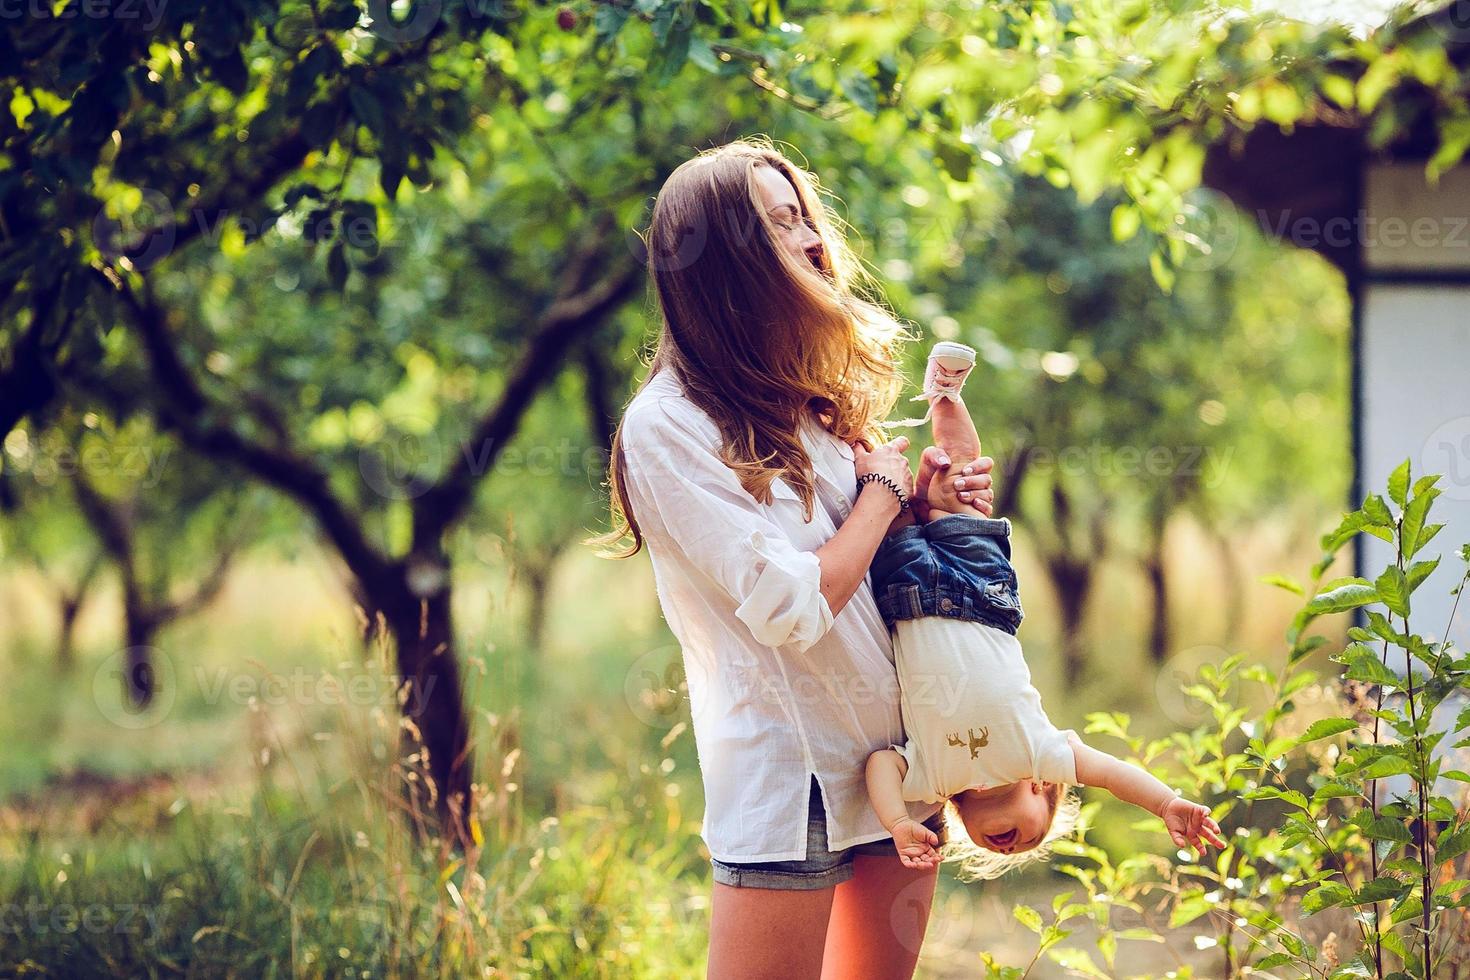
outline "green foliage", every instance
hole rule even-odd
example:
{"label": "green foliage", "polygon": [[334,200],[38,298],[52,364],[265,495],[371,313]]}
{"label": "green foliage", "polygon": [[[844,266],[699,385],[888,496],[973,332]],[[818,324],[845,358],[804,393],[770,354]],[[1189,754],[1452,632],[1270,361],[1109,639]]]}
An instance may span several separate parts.
{"label": "green foliage", "polygon": [[[1035,909],[1017,909],[1018,919],[1040,934],[1037,951],[1082,976],[1111,976],[1120,920],[1142,921],[1129,938],[1163,939],[1169,930],[1197,929],[1196,948],[1217,951],[1221,962],[1206,975],[1235,977],[1249,970],[1322,978],[1448,976],[1470,959],[1461,931],[1463,910],[1470,906],[1466,856],[1470,851],[1470,816],[1460,787],[1470,776],[1445,765],[1445,750],[1469,745],[1470,709],[1460,710],[1452,723],[1436,708],[1463,705],[1470,682],[1470,659],[1447,642],[1427,639],[1410,628],[1410,596],[1427,573],[1409,566],[1435,495],[1435,475],[1411,482],[1407,460],[1388,480],[1388,503],[1375,494],[1324,538],[1310,589],[1274,576],[1273,582],[1305,597],[1287,634],[1287,654],[1278,668],[1240,654],[1204,668],[1186,694],[1209,709],[1210,722],[1153,742],[1131,735],[1126,715],[1092,714],[1087,731],[1121,739],[1134,759],[1192,797],[1216,800],[1214,814],[1228,832],[1229,847],[1201,859],[1180,851],[1177,863],[1147,854],[1116,861],[1086,838],[1097,812],[1090,804],[1077,840],[1057,848],[1073,860],[1061,866],[1082,888],[1057,897],[1050,924]],[[1322,581],[1327,567],[1356,534],[1384,531],[1396,548],[1396,560],[1371,583],[1361,579]],[[1322,617],[1354,610],[1363,615],[1344,648],[1329,658],[1342,672],[1323,679],[1310,666],[1327,639],[1307,632]],[[1084,950],[1062,947],[1067,922],[1092,914],[1103,933],[1096,946],[1108,969],[1098,969]],[[988,960],[990,977],[1019,977],[1026,972]],[[1470,575],[1469,544],[1460,550],[1468,566],[1456,588],[1457,597]],[[1143,824],[1162,831],[1152,817]]]}
{"label": "green foliage", "polygon": [[[526,801],[523,753],[512,746],[520,721],[515,713],[491,720],[482,747],[495,773],[475,819],[476,845],[462,852],[410,832],[401,789],[417,764],[400,750],[395,713],[354,708],[328,712],[332,739],[283,742],[271,723],[253,725],[247,748],[256,769],[243,794],[137,797],[120,791],[100,829],[89,833],[58,789],[48,821],[33,831],[0,836],[1,976],[195,976],[455,978],[497,971],[510,975],[675,978],[697,973],[705,956],[707,889],[690,871],[701,862],[696,822],[682,809],[667,769],[641,769],[621,752],[612,767],[628,770],[597,802],[569,804],[547,817],[541,800]],[[359,675],[336,673],[345,690]]]}

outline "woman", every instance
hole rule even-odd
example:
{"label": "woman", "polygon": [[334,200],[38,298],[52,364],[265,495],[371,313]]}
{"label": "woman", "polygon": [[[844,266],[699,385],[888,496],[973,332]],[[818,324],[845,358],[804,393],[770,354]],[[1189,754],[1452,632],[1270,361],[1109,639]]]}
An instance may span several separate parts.
{"label": "woman", "polygon": [[[701,831],[714,865],[709,977],[912,977],[933,894],[936,869],[905,869],[866,797],[863,768],[867,755],[903,736],[893,652],[866,576],[881,537],[917,487],[900,439],[880,445],[880,427],[900,393],[899,343],[912,339],[882,306],[855,295],[854,285],[868,282],[806,174],[764,140],[741,140],[703,152],[671,173],[655,203],[646,245],[663,323],[649,375],[632,399],[615,436],[610,471],[615,529],[602,542],[634,539],[624,558],[649,545],[662,611],[681,644],[706,805]],[[956,478],[965,498],[987,516],[992,502],[988,459]],[[938,806],[920,803],[909,814],[939,828]],[[933,449],[924,455],[918,486],[944,461]],[[879,482],[856,483],[866,473],[880,474],[903,492]]]}

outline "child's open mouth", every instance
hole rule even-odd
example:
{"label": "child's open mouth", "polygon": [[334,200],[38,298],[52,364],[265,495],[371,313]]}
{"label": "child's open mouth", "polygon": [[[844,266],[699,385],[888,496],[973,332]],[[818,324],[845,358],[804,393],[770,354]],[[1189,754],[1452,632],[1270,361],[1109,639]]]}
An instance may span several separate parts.
{"label": "child's open mouth", "polygon": [[997,850],[1003,850],[1009,847],[1015,842],[1017,835],[1017,830],[1013,828],[1001,834],[987,835],[986,840],[991,848]]}

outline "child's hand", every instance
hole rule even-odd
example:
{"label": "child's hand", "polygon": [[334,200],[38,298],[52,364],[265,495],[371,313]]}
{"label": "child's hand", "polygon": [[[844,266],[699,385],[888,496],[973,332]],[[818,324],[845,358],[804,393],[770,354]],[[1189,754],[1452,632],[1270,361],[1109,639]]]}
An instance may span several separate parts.
{"label": "child's hand", "polygon": [[1161,814],[1171,838],[1180,847],[1192,846],[1202,855],[1205,849],[1202,840],[1218,847],[1225,847],[1225,842],[1220,835],[1220,829],[1207,807],[1176,797],[1165,805]]}
{"label": "child's hand", "polygon": [[939,842],[938,836],[931,830],[909,817],[902,817],[894,824],[890,831],[902,863],[906,867],[914,869],[925,869],[937,866],[940,860],[940,855],[937,849]]}

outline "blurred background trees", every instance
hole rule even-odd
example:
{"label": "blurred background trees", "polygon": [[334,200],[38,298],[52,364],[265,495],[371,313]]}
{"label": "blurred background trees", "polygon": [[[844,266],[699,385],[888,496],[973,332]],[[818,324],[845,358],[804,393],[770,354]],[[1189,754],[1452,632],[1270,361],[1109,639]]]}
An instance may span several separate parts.
{"label": "blurred background trees", "polygon": [[[655,0],[587,5],[175,2],[134,16],[5,15],[0,62],[0,655],[17,673],[17,710],[0,735],[31,747],[0,771],[0,796],[56,786],[77,774],[213,773],[237,786],[239,764],[274,795],[282,754],[325,746],[327,774],[353,761],[406,768],[413,798],[460,838],[526,862],[538,822],[576,807],[607,808],[659,868],[697,880],[698,781],[675,645],[659,617],[647,563],[598,563],[575,543],[605,523],[608,436],[643,368],[655,313],[637,233],[667,172],[705,146],[764,133],[816,175],[900,314],[922,335],[906,366],[916,383],[931,339],[961,339],[982,352],[966,398],[998,467],[998,511],[1015,519],[1032,665],[1070,724],[1102,706],[1137,712],[1141,727],[1167,731],[1187,721],[1159,685],[1179,684],[1166,665],[1275,641],[1291,611],[1256,579],[1307,556],[1348,492],[1348,311],[1340,276],[1317,258],[1261,239],[1252,222],[1197,187],[1205,147],[1253,127],[1358,113],[1385,139],[1404,123],[1398,87],[1433,93],[1443,107],[1445,159],[1467,138],[1458,74],[1404,15],[1372,35],[1191,3],[898,5],[880,15],[865,8]],[[228,682],[340,670],[374,666],[410,683],[371,708],[404,711],[403,745],[340,748],[312,697],[221,696]],[[551,892],[581,895],[627,839]],[[294,707],[310,717],[272,729]]]}

